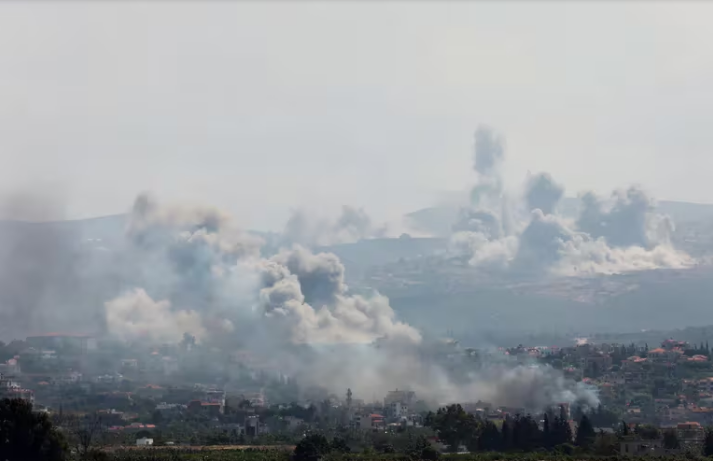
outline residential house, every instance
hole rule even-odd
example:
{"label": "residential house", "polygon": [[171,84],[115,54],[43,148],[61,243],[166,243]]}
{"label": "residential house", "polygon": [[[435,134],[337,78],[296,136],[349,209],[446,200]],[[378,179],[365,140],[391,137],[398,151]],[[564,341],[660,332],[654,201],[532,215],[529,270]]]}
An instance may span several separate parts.
{"label": "residential house", "polygon": [[21,369],[18,360],[19,356],[14,358],[10,359],[7,362],[0,364],[0,374],[9,375],[21,375]]}
{"label": "residential house", "polygon": [[660,455],[666,453],[662,445],[662,439],[643,439],[636,437],[628,437],[620,442],[620,454],[624,456]]}
{"label": "residential house", "polygon": [[415,399],[415,392],[406,390],[401,390],[397,389],[393,391],[389,391],[387,395],[384,399],[384,406],[395,402],[400,402],[406,405],[411,406]]}
{"label": "residential house", "polygon": [[697,422],[690,422],[679,423],[676,428],[679,440],[684,447],[689,448],[694,448],[699,447],[702,445],[705,438],[705,430],[701,424]]}
{"label": "residential house", "polygon": [[386,416],[391,419],[396,419],[400,418],[409,414],[409,408],[407,404],[397,401],[385,405]]}
{"label": "residential house", "polygon": [[244,431],[245,435],[250,436],[256,436],[268,433],[268,428],[266,424],[261,423],[259,415],[251,415],[246,417],[244,425],[245,429]]}

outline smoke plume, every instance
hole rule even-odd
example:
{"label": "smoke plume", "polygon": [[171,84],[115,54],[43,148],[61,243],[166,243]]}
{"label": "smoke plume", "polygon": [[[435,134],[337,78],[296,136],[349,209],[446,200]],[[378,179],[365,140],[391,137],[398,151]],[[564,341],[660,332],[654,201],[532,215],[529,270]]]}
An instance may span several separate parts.
{"label": "smoke plume", "polygon": [[334,221],[313,216],[302,210],[294,211],[287,222],[283,234],[283,245],[299,244],[308,247],[326,246],[345,243],[352,243],[364,239],[385,237],[387,233],[386,226],[375,226],[367,213],[362,209],[349,206],[343,206],[339,217]]}
{"label": "smoke plume", "polygon": [[305,388],[316,387],[339,394],[349,386],[363,395],[384,394],[387,390],[408,385],[422,397],[442,402],[487,397],[494,401],[520,401],[534,407],[564,400],[576,386],[553,370],[518,370],[515,363],[484,364],[478,371],[467,366],[448,367],[453,352],[397,318],[386,297],[378,293],[367,295],[351,293],[345,282],[345,267],[336,255],[324,252],[315,253],[300,245],[283,248],[272,255],[261,255],[259,239],[237,229],[230,218],[214,209],[165,206],[143,195],[136,200],[127,228],[127,240],[134,263],[130,285],[105,303],[107,331],[117,339],[150,343],[177,342],[186,332],[202,341],[234,337],[246,348],[258,354],[269,356],[272,363],[297,380]]}
{"label": "smoke plume", "polygon": [[551,176],[546,173],[541,173],[529,178],[527,186],[526,197],[526,203],[528,210],[540,209],[545,214],[553,214],[564,193],[564,189],[560,185],[556,184]]}
{"label": "smoke plume", "polygon": [[528,178],[522,205],[511,209],[504,192],[499,167],[504,160],[504,152],[500,138],[483,128],[478,128],[475,147],[477,183],[473,191],[471,205],[461,211],[453,229],[451,244],[452,251],[466,258],[471,265],[535,275],[547,274],[570,275],[602,273],[608,274],[662,268],[680,268],[692,265],[694,261],[690,256],[672,247],[671,240],[673,225],[669,218],[656,213],[655,201],[640,189],[632,187],[624,191],[615,191],[609,201],[603,201],[590,191],[581,197],[582,206],[579,218],[573,223],[555,214],[564,191],[547,172]]}
{"label": "smoke plume", "polygon": [[170,302],[165,300],[156,302],[142,289],[136,289],[132,291],[105,303],[107,322],[110,326],[111,333],[119,339],[126,341],[146,340],[151,343],[163,343],[178,342],[185,331],[199,338],[205,334],[201,319],[198,313],[184,310],[176,311],[171,310]]}

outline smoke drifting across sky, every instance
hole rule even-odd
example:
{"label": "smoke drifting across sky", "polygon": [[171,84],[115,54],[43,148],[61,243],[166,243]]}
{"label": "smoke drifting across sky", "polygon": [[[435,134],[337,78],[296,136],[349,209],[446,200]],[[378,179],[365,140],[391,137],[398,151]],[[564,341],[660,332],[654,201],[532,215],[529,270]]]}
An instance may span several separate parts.
{"label": "smoke drifting across sky", "polygon": [[307,387],[316,386],[339,394],[349,387],[363,395],[383,394],[390,389],[411,386],[421,397],[442,402],[484,399],[504,404],[515,404],[534,409],[558,401],[581,401],[596,404],[596,394],[563,378],[560,373],[549,368],[500,363],[460,376],[446,369],[440,357],[431,359],[438,344],[411,326],[398,320],[386,297],[377,293],[366,296],[351,293],[344,280],[344,266],[335,254],[315,252],[298,245],[284,248],[272,255],[260,256],[260,239],[236,229],[229,218],[215,209],[161,205],[149,196],[139,196],[133,208],[126,232],[137,268],[134,284],[105,303],[108,334],[124,340],[152,342],[178,341],[185,331],[203,340],[217,336],[233,337],[255,353],[267,353],[278,367]]}
{"label": "smoke drifting across sky", "polygon": [[467,258],[472,265],[513,272],[534,274],[547,273],[566,275],[603,273],[608,274],[662,268],[680,268],[692,265],[694,261],[690,256],[672,247],[671,240],[673,225],[671,220],[656,213],[655,202],[642,190],[634,187],[613,192],[610,200],[604,200],[589,192],[581,196],[582,206],[578,220],[571,222],[556,214],[558,204],[565,191],[548,173],[540,173],[527,179],[524,196],[512,207],[502,179],[500,166],[504,160],[503,140],[487,128],[481,127],[475,133],[475,161],[476,183],[472,190],[470,206],[463,209],[453,227],[451,242],[453,251]]}

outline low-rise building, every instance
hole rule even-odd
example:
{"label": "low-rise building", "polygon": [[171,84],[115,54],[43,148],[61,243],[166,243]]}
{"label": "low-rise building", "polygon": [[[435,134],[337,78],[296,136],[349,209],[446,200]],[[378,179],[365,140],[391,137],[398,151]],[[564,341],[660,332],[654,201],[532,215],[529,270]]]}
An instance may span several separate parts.
{"label": "low-rise building", "polygon": [[705,437],[705,429],[697,422],[687,422],[683,423],[679,423],[676,428],[677,433],[680,443],[685,447],[689,448],[698,447],[703,444]]}
{"label": "low-rise building", "polygon": [[153,439],[151,438],[144,437],[136,439],[136,446],[152,446],[153,444]]}

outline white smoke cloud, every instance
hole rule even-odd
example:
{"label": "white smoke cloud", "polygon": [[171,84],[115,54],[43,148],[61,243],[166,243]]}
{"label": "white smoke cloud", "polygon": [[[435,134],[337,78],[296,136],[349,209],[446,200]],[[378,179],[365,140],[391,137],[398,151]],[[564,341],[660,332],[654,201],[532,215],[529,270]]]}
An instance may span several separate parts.
{"label": "white smoke cloud", "polygon": [[348,343],[370,343],[377,339],[404,340],[416,343],[422,338],[416,329],[395,320],[395,314],[386,297],[376,294],[369,298],[357,295],[350,295],[344,280],[344,267],[335,255],[327,253],[313,254],[304,248],[298,246],[290,250],[284,250],[269,260],[261,262],[259,267],[262,273],[263,287],[260,291],[261,306],[270,317],[279,317],[291,326],[290,333],[295,343],[318,343],[325,342]]}
{"label": "white smoke cloud", "polygon": [[175,311],[171,309],[171,304],[168,300],[155,301],[142,289],[136,289],[105,303],[107,326],[112,334],[119,339],[126,341],[144,340],[156,343],[178,342],[185,331],[199,338],[204,337],[205,331],[200,314],[189,310],[181,310]]}
{"label": "white smoke cloud", "polygon": [[[504,160],[501,138],[480,127],[476,133],[476,163],[477,183],[473,190],[471,206],[462,210],[453,228],[451,251],[467,259],[471,265],[536,274],[550,273],[561,275],[609,274],[663,268],[682,268],[691,266],[696,261],[688,255],[672,247],[671,240],[673,224],[669,218],[656,213],[655,201],[639,188],[614,191],[610,200],[604,201],[592,193],[583,194],[580,217],[573,223],[554,214],[565,190],[548,174],[541,173],[528,178],[522,205],[514,210],[510,208],[504,193],[500,166]],[[523,217],[513,225],[513,216],[519,213]]]}
{"label": "white smoke cloud", "polygon": [[388,232],[387,225],[375,226],[367,213],[363,209],[344,205],[339,216],[335,221],[314,216],[303,210],[294,211],[287,222],[283,234],[283,245],[299,244],[308,247],[325,246],[355,242],[364,239],[385,237]]}
{"label": "white smoke cloud", "polygon": [[[299,245],[283,249],[270,256],[260,256],[259,241],[233,227],[229,218],[215,210],[172,207],[165,210],[154,201],[142,197],[137,201],[127,234],[140,270],[135,271],[134,281],[137,288],[105,302],[108,332],[120,339],[153,342],[178,342],[186,332],[206,341],[217,335],[237,336],[253,351],[268,354],[275,363],[306,387],[315,386],[338,394],[348,387],[366,395],[409,386],[422,397],[444,402],[482,397],[507,403],[524,401],[532,394],[528,407],[540,405],[548,399],[564,400],[562,396],[577,386],[553,371],[506,373],[517,364],[504,365],[464,375],[460,367],[449,369],[445,361],[448,354],[413,327],[399,320],[386,297],[377,293],[366,295],[351,293],[345,282],[345,267],[335,254],[315,253]],[[553,389],[542,396],[533,393],[535,389]],[[499,252],[513,254],[517,249],[508,248]],[[490,246],[501,240],[485,241]]]}

